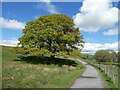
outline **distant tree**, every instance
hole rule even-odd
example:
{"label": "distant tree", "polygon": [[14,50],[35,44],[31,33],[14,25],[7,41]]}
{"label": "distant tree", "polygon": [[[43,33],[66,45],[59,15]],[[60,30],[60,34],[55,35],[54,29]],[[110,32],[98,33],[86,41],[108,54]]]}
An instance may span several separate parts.
{"label": "distant tree", "polygon": [[118,51],[117,54],[117,59],[119,63],[120,60],[120,51]]}
{"label": "distant tree", "polygon": [[111,50],[110,53],[110,59],[113,63],[117,58],[117,53],[115,51]]}
{"label": "distant tree", "polygon": [[100,50],[96,52],[93,57],[95,58],[93,59],[95,59],[99,62],[105,62],[109,61],[111,57],[110,58],[110,54],[108,50]]}
{"label": "distant tree", "polygon": [[21,48],[16,48],[16,51],[24,55],[49,55],[54,57],[55,56],[65,56],[69,55],[75,50],[77,50],[77,47],[74,46],[77,44],[79,44],[79,46],[83,47],[83,43],[82,45],[83,42],[84,44],[83,37],[80,33],[78,28],[75,28],[75,23],[74,25],[73,19],[65,15],[61,14],[51,14],[53,15],[48,15],[39,17],[37,20],[32,21],[28,22],[23,30],[23,35],[19,39],[20,43],[19,41],[18,47],[20,44]]}

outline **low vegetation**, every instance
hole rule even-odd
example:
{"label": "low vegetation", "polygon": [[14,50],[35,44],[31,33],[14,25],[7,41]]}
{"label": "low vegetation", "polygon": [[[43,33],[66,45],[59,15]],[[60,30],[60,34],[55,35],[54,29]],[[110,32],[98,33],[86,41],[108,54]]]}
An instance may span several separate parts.
{"label": "low vegetation", "polygon": [[104,83],[104,87],[107,88],[114,88],[112,89],[116,88],[116,86],[113,82],[111,78],[106,74],[105,73],[104,71],[97,67],[96,68],[99,72],[101,76]]}
{"label": "low vegetation", "polygon": [[81,75],[85,68],[81,63],[76,61],[64,59],[56,58],[54,59],[49,57],[45,57],[31,56],[23,57],[10,51],[10,47],[2,47],[2,56],[3,68],[2,66],[3,71],[2,84],[2,88],[66,88],[70,87],[73,83],[75,79]]}
{"label": "low vegetation", "polygon": [[116,51],[110,50],[99,50],[94,54],[93,58],[99,62],[118,62],[117,58],[118,60],[118,53],[114,52]]}
{"label": "low vegetation", "polygon": [[84,59],[91,64],[98,67],[99,72],[100,70],[101,76],[102,76],[105,83],[105,87],[108,88],[116,88],[114,87],[118,88],[119,86],[119,75],[120,71],[119,73],[120,64],[119,62],[120,52],[116,52],[112,50],[108,50],[110,49],[106,50],[100,50],[96,51],[94,55],[84,54],[82,58]]}
{"label": "low vegetation", "polygon": [[[105,88],[110,88],[112,90],[119,90],[117,89],[118,87],[118,81],[114,82],[113,82],[112,78],[108,76],[105,72],[106,71],[103,71],[100,67],[96,66],[96,63],[98,63],[94,60],[87,60],[83,59],[83,61],[84,61],[95,67],[100,74],[101,78],[102,78],[103,82]],[[118,65],[118,63],[114,62],[102,62],[102,64],[112,64],[116,65],[117,64]],[[115,70],[115,72],[117,75],[115,75],[116,80],[118,80],[118,75],[118,71]],[[110,70],[110,74],[112,70],[111,67],[109,67],[111,71]],[[116,68],[118,68],[118,66],[116,66]],[[94,64],[93,65],[93,63],[94,63]],[[119,69],[117,69],[117,70],[118,70]]]}

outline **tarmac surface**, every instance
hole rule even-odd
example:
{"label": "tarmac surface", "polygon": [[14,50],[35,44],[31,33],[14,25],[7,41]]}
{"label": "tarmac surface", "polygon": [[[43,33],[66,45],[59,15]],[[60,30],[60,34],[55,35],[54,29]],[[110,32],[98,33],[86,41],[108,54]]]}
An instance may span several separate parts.
{"label": "tarmac surface", "polygon": [[82,75],[77,79],[76,80],[72,86],[70,87],[73,88],[104,88],[103,85],[102,80],[99,74],[96,69],[92,66],[88,64],[87,63],[80,60],[79,60],[84,66],[85,64],[86,69]]}

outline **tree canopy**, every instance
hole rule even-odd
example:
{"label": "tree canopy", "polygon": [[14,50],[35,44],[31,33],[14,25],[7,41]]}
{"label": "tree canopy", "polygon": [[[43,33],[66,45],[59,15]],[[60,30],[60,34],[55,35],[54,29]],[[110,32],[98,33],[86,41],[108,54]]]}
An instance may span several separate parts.
{"label": "tree canopy", "polygon": [[20,43],[19,41],[18,47],[20,44],[21,48],[17,49],[16,51],[24,55],[41,55],[62,56],[70,55],[74,50],[77,50],[77,47],[75,47],[76,44],[81,46],[82,48],[83,46],[82,42],[83,43],[84,43],[83,38],[79,31],[79,28],[75,28],[75,23],[74,25],[73,19],[65,15],[61,14],[52,14],[50,15],[40,16],[38,19],[31,21],[28,22],[23,30],[23,35],[19,39]]}
{"label": "tree canopy", "polygon": [[110,55],[111,62],[112,61],[116,61],[118,59],[117,54],[115,51],[111,50]]}
{"label": "tree canopy", "polygon": [[117,56],[116,52],[115,52],[112,50],[98,50],[94,55],[94,59],[95,59],[99,62],[106,62],[115,61],[117,58]]}
{"label": "tree canopy", "polygon": [[76,58],[80,59],[82,57],[82,53],[78,50],[73,50],[71,54],[72,59],[73,58]]}
{"label": "tree canopy", "polygon": [[98,62],[102,62],[109,61],[110,57],[108,50],[101,50],[97,51],[94,55],[94,60],[95,58]]}

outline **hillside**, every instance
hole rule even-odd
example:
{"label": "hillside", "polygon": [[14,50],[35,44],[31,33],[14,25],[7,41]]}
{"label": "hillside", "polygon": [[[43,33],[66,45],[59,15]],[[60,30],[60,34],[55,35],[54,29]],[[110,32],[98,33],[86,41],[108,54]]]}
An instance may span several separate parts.
{"label": "hillside", "polygon": [[66,88],[71,86],[76,78],[82,74],[82,73],[85,69],[85,67],[83,67],[81,63],[76,61],[63,59],[55,58],[57,59],[51,60],[51,59],[47,57],[43,58],[39,57],[32,56],[34,57],[20,57],[20,55],[16,54],[10,50],[10,47],[8,47],[2,46],[2,61],[3,65],[2,66],[2,74],[3,72],[2,81],[3,79],[2,86],[4,88],[39,88]]}

